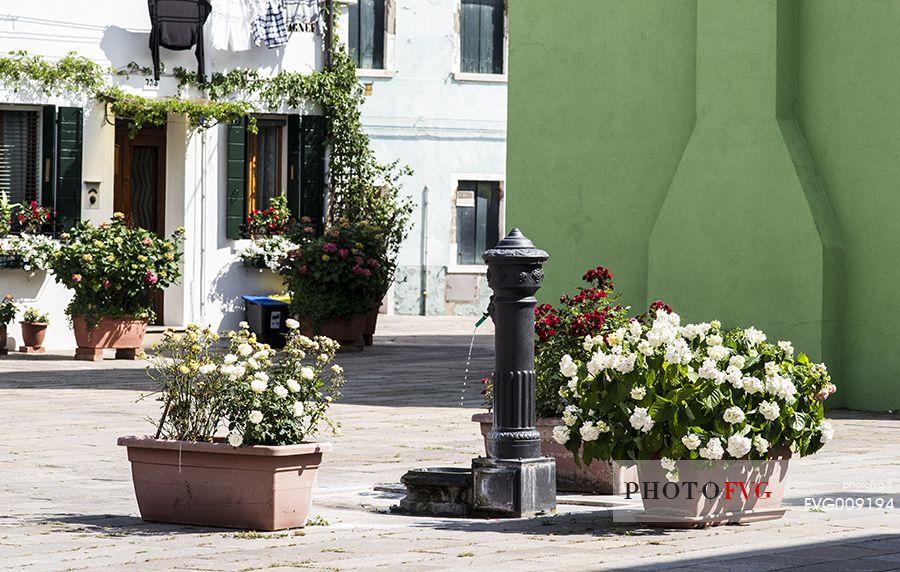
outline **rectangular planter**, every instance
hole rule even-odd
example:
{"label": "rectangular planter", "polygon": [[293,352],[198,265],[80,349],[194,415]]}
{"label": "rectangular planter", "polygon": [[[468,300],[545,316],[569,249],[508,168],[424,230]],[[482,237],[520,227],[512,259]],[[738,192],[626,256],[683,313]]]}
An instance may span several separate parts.
{"label": "rectangular planter", "polygon": [[[555,458],[556,466],[557,490],[561,492],[612,494],[616,491],[624,490],[624,483],[636,480],[637,474],[633,467],[614,467],[611,462],[596,461],[587,466],[577,464],[573,454],[552,438],[553,427],[564,424],[560,418],[537,418],[536,427],[541,436],[541,451],[544,456]],[[494,416],[490,413],[474,414],[471,421],[479,422],[486,449],[487,435],[491,430]]]}
{"label": "rectangular planter", "polygon": [[161,440],[148,437],[120,437],[117,445],[127,447],[137,501],[142,519],[148,521],[269,531],[304,526],[311,506],[317,473],[323,453],[332,450],[328,442],[280,446],[233,447],[228,444]]}

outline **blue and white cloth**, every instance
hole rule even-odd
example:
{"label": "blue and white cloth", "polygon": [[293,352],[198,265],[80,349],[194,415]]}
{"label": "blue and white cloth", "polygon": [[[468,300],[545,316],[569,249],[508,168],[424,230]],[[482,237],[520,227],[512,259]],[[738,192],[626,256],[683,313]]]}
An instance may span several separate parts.
{"label": "blue and white cloth", "polygon": [[252,24],[254,41],[257,46],[264,45],[271,50],[288,44],[288,32],[285,21],[282,0],[257,0],[256,17]]}

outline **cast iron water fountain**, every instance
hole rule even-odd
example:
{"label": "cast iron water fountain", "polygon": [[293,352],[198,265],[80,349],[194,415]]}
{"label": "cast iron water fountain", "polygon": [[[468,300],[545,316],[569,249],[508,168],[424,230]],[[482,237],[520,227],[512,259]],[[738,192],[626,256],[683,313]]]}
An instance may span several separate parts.
{"label": "cast iron water fountain", "polygon": [[536,514],[553,510],[556,504],[554,459],[541,457],[539,434],[535,427],[534,321],[535,294],[542,284],[544,263],[549,254],[539,249],[516,228],[495,247],[485,252],[483,258],[488,266],[487,279],[493,293],[491,314],[495,327],[495,354],[493,427],[488,436],[487,447],[488,457],[473,458],[471,468],[432,468],[412,470],[400,479],[407,488],[407,495],[400,503],[399,509],[406,513],[445,516],[490,515],[516,517]]}

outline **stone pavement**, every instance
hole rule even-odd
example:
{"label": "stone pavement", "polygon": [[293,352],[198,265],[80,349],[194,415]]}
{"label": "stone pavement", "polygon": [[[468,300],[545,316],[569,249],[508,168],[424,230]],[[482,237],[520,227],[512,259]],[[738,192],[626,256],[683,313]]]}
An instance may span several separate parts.
{"label": "stone pavement", "polygon": [[[472,378],[464,394],[462,380],[472,319],[434,320],[389,318],[381,322],[375,346],[360,354],[340,355],[349,379],[343,400],[333,410],[345,427],[322,466],[311,525],[300,531],[257,533],[144,523],[137,514],[125,451],[115,445],[117,435],[150,433],[158,404],[152,398],[138,399],[152,388],[138,363],[107,361],[100,363],[75,362],[63,355],[13,356],[0,362],[0,569],[5,570],[408,570],[756,570],[900,570],[900,460],[896,457],[900,417],[835,411],[837,438],[817,456],[792,461],[786,494],[789,511],[782,521],[687,531],[647,529],[613,522],[608,497],[562,497],[556,516],[513,520],[441,519],[388,514],[388,508],[399,500],[395,485],[407,469],[428,466],[465,466],[481,452],[482,440],[470,414],[480,411],[479,379],[492,366],[492,336],[477,336],[472,361]],[[893,511],[813,509],[803,506],[807,497],[891,498],[896,506]]]}

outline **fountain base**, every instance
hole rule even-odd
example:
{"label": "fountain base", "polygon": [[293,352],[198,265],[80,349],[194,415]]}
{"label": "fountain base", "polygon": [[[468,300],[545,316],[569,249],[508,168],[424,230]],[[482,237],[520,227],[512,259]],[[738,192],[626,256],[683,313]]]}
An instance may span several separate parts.
{"label": "fountain base", "polygon": [[551,458],[544,458],[517,460],[502,460],[487,458],[475,458],[472,462],[472,468],[428,468],[409,471],[401,479],[407,490],[407,494],[395,508],[396,512],[418,515],[451,517],[484,516],[517,518],[554,511],[556,505],[555,484],[555,461]]}

